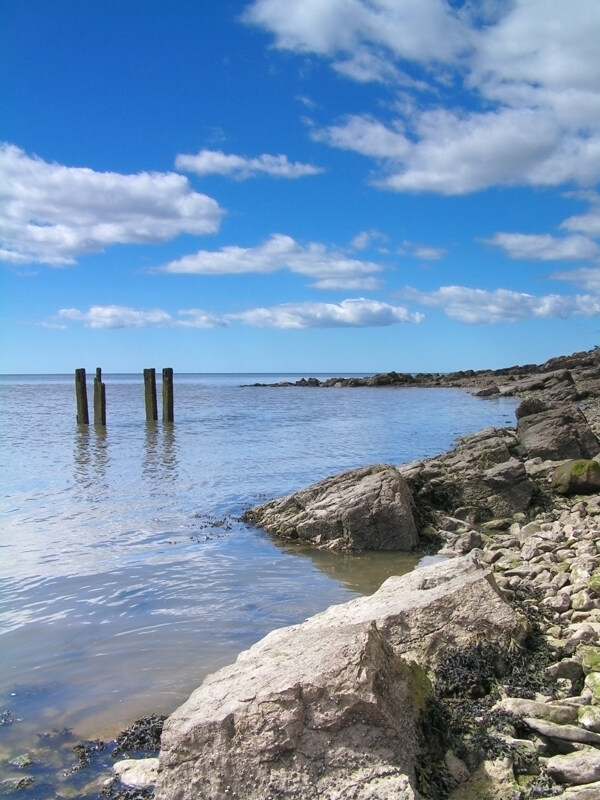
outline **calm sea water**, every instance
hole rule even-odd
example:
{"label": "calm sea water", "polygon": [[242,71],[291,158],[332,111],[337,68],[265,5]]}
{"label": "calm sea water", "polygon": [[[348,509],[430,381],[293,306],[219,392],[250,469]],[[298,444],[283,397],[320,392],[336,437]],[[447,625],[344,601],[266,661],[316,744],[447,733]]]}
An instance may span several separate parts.
{"label": "calm sea water", "polygon": [[109,737],[142,714],[171,712],[209,672],[225,664],[274,627],[297,622],[331,604],[374,591],[387,576],[414,568],[419,556],[398,554],[338,555],[284,546],[238,520],[248,506],[303,487],[339,471],[376,462],[400,463],[448,450],[457,436],[491,425],[513,425],[515,401],[509,399],[479,400],[460,390],[261,388],[241,385],[302,377],[297,375],[175,375],[175,424],[145,423],[142,376],[106,376],[107,428],[76,425],[73,376],[4,376],[0,378],[0,475],[2,483],[0,553],[0,711],[10,711],[0,729],[0,765],[39,744],[40,735],[68,727],[80,738]]}

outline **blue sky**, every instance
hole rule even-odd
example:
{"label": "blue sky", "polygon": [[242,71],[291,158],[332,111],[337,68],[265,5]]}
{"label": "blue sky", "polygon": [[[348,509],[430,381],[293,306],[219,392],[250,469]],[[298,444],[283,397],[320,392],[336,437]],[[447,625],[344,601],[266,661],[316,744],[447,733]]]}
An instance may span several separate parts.
{"label": "blue sky", "polygon": [[1,0],[1,114],[0,373],[69,372],[80,366],[112,373],[167,366],[187,372],[252,371],[347,372],[449,370],[534,362],[600,345],[600,4],[595,0],[275,0],[200,2],[196,0]]}

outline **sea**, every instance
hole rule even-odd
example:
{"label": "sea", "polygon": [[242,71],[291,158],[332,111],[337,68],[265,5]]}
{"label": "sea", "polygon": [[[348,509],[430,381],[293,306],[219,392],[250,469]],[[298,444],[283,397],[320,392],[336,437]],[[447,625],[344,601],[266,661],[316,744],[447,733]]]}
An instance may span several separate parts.
{"label": "sea", "polygon": [[176,374],[174,380],[174,423],[146,422],[143,375],[105,375],[107,427],[77,424],[74,375],[0,376],[0,768],[7,791],[21,780],[26,788],[14,795],[27,798],[92,796],[70,785],[63,753],[79,741],[111,738],[136,719],[149,714],[168,714],[184,701],[205,676],[229,662],[272,629],[299,622],[330,605],[374,592],[389,575],[406,573],[428,561],[419,554],[393,553],[338,554],[281,542],[240,520],[244,510],[348,469],[383,462],[396,465],[449,450],[458,437],[485,427],[514,425],[514,398],[478,398],[461,389],[277,387],[257,385],[332,375],[270,374]]}

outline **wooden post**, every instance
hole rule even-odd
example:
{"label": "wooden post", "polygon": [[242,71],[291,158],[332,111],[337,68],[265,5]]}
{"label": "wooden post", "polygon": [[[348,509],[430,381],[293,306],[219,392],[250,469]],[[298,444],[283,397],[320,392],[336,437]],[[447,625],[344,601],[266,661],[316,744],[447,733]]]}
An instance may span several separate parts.
{"label": "wooden post", "polygon": [[101,368],[97,368],[94,383],[94,426],[106,426],[106,402],[105,385],[102,381],[101,372]]}
{"label": "wooden post", "polygon": [[158,417],[156,386],[156,379],[155,368],[145,369],[144,370],[145,400],[146,420],[150,422],[157,421]]}
{"label": "wooden post", "polygon": [[86,380],[86,373],[84,368],[75,369],[75,382],[77,406],[77,423],[88,425],[89,421]]}
{"label": "wooden post", "polygon": [[164,368],[162,374],[162,384],[163,422],[174,422],[174,405],[173,382],[173,368]]}

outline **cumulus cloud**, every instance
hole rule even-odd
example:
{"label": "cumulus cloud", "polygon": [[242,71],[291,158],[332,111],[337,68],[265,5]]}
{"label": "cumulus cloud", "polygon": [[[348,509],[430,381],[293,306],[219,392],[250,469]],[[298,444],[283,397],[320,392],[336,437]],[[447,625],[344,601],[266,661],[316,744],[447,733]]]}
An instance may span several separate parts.
{"label": "cumulus cloud", "polygon": [[376,229],[371,229],[367,231],[362,231],[353,238],[351,242],[351,247],[355,250],[361,251],[369,248],[378,243],[385,243],[388,237],[383,233]]}
{"label": "cumulus cloud", "polygon": [[74,308],[67,308],[59,310],[58,319],[83,323],[87,327],[98,329],[131,328],[138,328],[150,326],[165,326],[172,323],[172,318],[170,314],[160,309],[141,310],[119,305],[111,305],[105,306],[95,305],[90,307],[88,311],[84,311]]}
{"label": "cumulus cloud", "polygon": [[511,258],[550,261],[566,261],[596,259],[600,254],[600,247],[593,241],[585,236],[577,235],[558,237],[548,234],[537,234],[505,233],[501,232],[484,241],[488,244],[499,247]]}
{"label": "cumulus cloud", "polygon": [[284,304],[268,308],[257,308],[234,314],[215,315],[200,309],[180,309],[175,316],[162,309],[143,310],[117,305],[102,306],[96,305],[85,311],[74,308],[60,309],[55,320],[46,321],[45,325],[55,327],[65,322],[77,322],[94,329],[127,328],[136,328],[152,326],[166,327],[211,328],[229,325],[235,321],[253,327],[264,327],[284,329],[297,329],[343,327],[377,327],[405,323],[419,323],[423,318],[423,314],[409,312],[406,308],[363,298],[345,300],[338,304],[310,302]]}
{"label": "cumulus cloud", "polygon": [[591,237],[600,237],[600,198],[596,195],[591,198],[592,202],[592,206],[585,214],[572,216],[565,220],[561,224],[560,228],[573,232],[581,233]]}
{"label": "cumulus cloud", "polygon": [[229,274],[272,273],[284,269],[310,278],[312,287],[323,289],[358,289],[369,290],[375,288],[379,282],[375,276],[383,269],[377,263],[347,257],[343,252],[330,248],[320,243],[310,243],[305,247],[289,236],[275,233],[264,243],[256,247],[227,246],[215,251],[202,250],[158,267],[157,271],[174,274],[197,274],[212,275]]}
{"label": "cumulus cloud", "polygon": [[592,187],[600,178],[600,6],[596,0],[519,0],[509,3],[456,3],[446,0],[296,0],[254,0],[243,19],[272,33],[277,48],[317,55],[330,61],[332,67],[352,80],[387,82],[410,94],[412,101],[392,112],[382,110],[378,116],[355,115],[311,131],[312,136],[332,146],[352,150],[375,160],[381,173],[373,182],[380,188],[401,192],[435,192],[447,195],[464,194],[497,185],[558,186],[569,183]]}
{"label": "cumulus cloud", "polygon": [[584,267],[579,269],[553,272],[550,276],[553,279],[571,282],[575,285],[588,291],[596,293],[600,296],[600,267]]}
{"label": "cumulus cloud", "polygon": [[421,313],[410,313],[404,306],[396,306],[373,300],[359,298],[345,300],[338,304],[330,303],[290,303],[268,308],[259,308],[229,316],[254,327],[264,327],[284,329],[325,328],[338,327],[377,327],[409,322],[418,323],[424,318]]}
{"label": "cumulus cloud", "polygon": [[277,47],[301,53],[313,53],[334,58],[351,54],[363,49],[370,54],[382,49],[388,54],[388,60],[415,60],[426,62],[453,60],[470,46],[470,31],[461,21],[459,15],[443,0],[330,0],[325,3],[320,0],[256,0],[247,9],[243,17],[246,22],[265,28],[274,34]]}
{"label": "cumulus cloud", "polygon": [[438,260],[445,256],[447,252],[445,248],[429,246],[412,242],[405,240],[398,250],[399,255],[409,256],[423,260]]}
{"label": "cumulus cloud", "polygon": [[264,154],[253,158],[211,150],[205,149],[196,154],[179,154],[176,158],[175,165],[177,169],[194,173],[201,176],[215,174],[231,176],[239,180],[243,180],[263,174],[279,178],[295,179],[301,177],[319,174],[323,169],[310,164],[289,161],[286,155],[274,155]]}
{"label": "cumulus cloud", "polygon": [[51,163],[30,155],[14,145],[4,144],[0,146],[0,170],[3,174],[4,188],[2,192],[0,234],[2,238],[1,257],[14,264],[42,263],[58,266],[74,263],[82,254],[101,251],[111,245],[119,243],[156,243],[166,241],[182,233],[207,234],[217,231],[224,212],[213,198],[193,191],[185,177],[174,173],[153,173],[121,174]]}
{"label": "cumulus cloud", "polygon": [[498,289],[491,291],[460,286],[444,286],[432,292],[424,292],[411,288],[406,288],[403,292],[403,297],[425,306],[443,310],[447,316],[468,324],[489,324],[507,322],[515,322],[527,318],[569,318],[577,316],[600,316],[600,297],[591,295],[568,296],[552,294],[539,296],[503,289]]}

